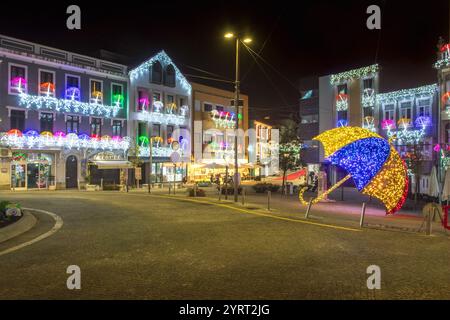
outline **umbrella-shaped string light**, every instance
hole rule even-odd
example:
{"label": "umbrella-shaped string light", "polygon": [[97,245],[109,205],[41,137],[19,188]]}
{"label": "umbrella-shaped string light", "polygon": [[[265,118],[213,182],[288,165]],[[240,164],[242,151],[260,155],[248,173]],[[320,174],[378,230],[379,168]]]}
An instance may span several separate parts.
{"label": "umbrella-shaped string light", "polygon": [[[385,206],[388,214],[393,213],[399,209],[405,201],[408,188],[407,170],[405,164],[389,141],[386,140],[377,134],[366,129],[355,127],[341,127],[326,131],[313,139],[323,143],[326,158],[333,164],[345,169],[349,174],[336,184],[324,193],[311,202],[316,203],[321,200],[330,193],[349,179],[352,178],[358,190],[364,194],[378,198]],[[303,198],[304,188],[299,192],[299,199],[304,204],[308,204]]]}

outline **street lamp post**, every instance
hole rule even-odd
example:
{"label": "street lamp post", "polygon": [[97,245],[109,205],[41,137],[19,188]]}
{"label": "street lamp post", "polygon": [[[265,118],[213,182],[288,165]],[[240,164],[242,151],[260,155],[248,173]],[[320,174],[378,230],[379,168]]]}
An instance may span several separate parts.
{"label": "street lamp post", "polygon": [[[238,179],[239,175],[238,158],[238,143],[239,121],[239,92],[240,88],[239,73],[239,56],[240,42],[241,40],[239,36],[236,36],[232,33],[226,33],[224,37],[228,39],[235,38],[236,47],[235,68],[235,95],[234,104],[236,112],[236,115],[234,147],[235,168],[234,175],[234,202],[238,202],[238,190],[239,184]],[[252,40],[249,38],[245,38],[243,43],[250,43]]]}

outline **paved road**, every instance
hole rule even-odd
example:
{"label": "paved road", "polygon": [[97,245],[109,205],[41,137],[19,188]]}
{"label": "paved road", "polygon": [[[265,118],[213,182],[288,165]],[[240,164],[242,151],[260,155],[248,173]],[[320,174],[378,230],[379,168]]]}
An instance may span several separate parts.
{"label": "paved road", "polygon": [[[417,298],[450,298],[450,238],[441,236],[428,238],[424,236],[395,232],[371,230],[356,231],[336,229],[274,218],[231,209],[227,207],[197,203],[140,194],[69,192],[34,192],[18,193],[0,192],[0,198],[20,201],[25,206],[51,211],[62,217],[65,225],[56,234],[33,245],[0,257],[0,299],[81,299],[295,299],[392,298],[396,299]],[[50,217],[39,215],[39,223],[33,230],[14,240],[0,244],[0,252],[6,248],[33,238],[51,228],[53,223]],[[366,290],[366,268],[373,264],[380,265],[382,272],[382,289],[374,293]],[[66,287],[66,267],[75,264],[82,268],[82,291],[69,291]]]}

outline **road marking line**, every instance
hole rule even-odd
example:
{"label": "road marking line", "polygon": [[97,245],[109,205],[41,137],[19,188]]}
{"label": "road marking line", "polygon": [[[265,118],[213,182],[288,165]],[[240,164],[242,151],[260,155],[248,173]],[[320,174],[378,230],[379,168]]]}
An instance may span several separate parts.
{"label": "road marking line", "polygon": [[58,231],[62,226],[63,222],[62,218],[55,214],[51,212],[43,210],[38,209],[26,208],[22,208],[25,210],[34,211],[46,214],[51,216],[55,221],[55,223],[52,229],[45,233],[29,241],[16,246],[10,248],[0,252],[0,256],[13,252],[33,244],[46,238],[52,235]]}
{"label": "road marking line", "polygon": [[158,197],[171,199],[175,199],[183,201],[187,201],[201,203],[214,205],[216,206],[228,208],[234,210],[243,212],[249,214],[271,218],[281,220],[292,222],[312,225],[329,228],[340,230],[357,232],[361,232],[363,230],[356,229],[354,228],[338,226],[320,223],[283,217],[276,216],[268,214],[251,211],[239,208],[234,207],[229,205],[214,203],[215,202],[204,201],[193,199],[187,199],[167,196],[161,195],[149,195],[153,197]]}

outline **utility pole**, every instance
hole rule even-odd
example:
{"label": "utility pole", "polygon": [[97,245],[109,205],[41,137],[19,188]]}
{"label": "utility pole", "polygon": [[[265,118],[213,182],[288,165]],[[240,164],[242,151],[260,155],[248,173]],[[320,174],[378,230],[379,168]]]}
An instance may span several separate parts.
{"label": "utility pole", "polygon": [[149,173],[149,189],[148,187],[149,193],[151,193],[152,183],[152,140],[154,139],[150,138],[149,145],[149,166],[150,164]]}
{"label": "utility pole", "polygon": [[238,143],[239,121],[239,89],[240,85],[239,78],[239,54],[240,38],[236,36],[236,56],[235,89],[235,99],[234,103],[236,112],[235,118],[236,116],[235,141],[234,147],[235,151],[235,161],[234,184],[234,202],[238,202],[238,189],[239,185],[238,178],[239,174],[238,169]]}

